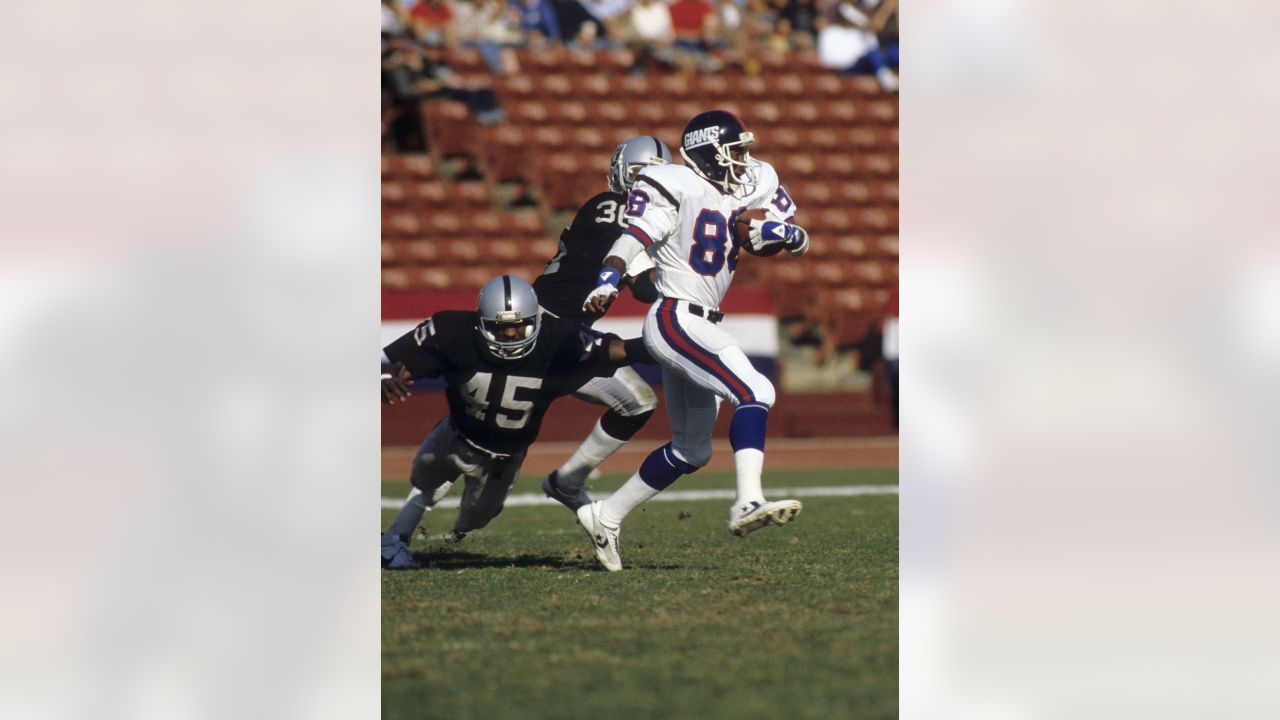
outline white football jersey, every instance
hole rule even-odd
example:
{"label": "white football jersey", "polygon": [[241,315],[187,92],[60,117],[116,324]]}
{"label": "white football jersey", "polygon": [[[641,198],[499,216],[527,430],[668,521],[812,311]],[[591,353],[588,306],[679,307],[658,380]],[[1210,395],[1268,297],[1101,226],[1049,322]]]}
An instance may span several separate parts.
{"label": "white football jersey", "polygon": [[781,186],[774,168],[766,162],[757,161],[759,182],[754,191],[742,199],[726,195],[684,165],[655,165],[644,168],[635,180],[625,212],[629,227],[626,232],[641,242],[654,260],[658,269],[656,287],[663,297],[687,300],[713,309],[718,308],[729,287],[737,265],[739,250],[732,239],[732,223],[738,214],[748,209],[765,208],[771,219],[789,221],[795,214],[795,203]]}

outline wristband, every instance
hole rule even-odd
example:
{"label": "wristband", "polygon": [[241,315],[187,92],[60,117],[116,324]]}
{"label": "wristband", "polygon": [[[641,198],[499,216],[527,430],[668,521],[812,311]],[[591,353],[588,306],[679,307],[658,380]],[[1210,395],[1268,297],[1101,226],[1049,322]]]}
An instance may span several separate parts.
{"label": "wristband", "polygon": [[610,267],[603,268],[598,276],[598,282],[597,287],[608,285],[617,290],[621,276],[621,272],[614,268]]}

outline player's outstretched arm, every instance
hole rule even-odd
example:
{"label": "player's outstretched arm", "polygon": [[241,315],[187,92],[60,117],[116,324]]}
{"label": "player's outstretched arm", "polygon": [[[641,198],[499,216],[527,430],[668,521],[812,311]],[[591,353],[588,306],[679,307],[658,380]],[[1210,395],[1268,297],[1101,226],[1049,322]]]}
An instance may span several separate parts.
{"label": "player's outstretched arm", "polygon": [[583,306],[584,310],[593,313],[603,314],[618,294],[618,287],[626,268],[626,262],[618,256],[610,255],[605,260],[598,276],[598,285],[586,298]]}
{"label": "player's outstretched arm", "polygon": [[656,362],[645,346],[642,338],[635,338],[627,340],[623,340],[611,334],[608,338],[608,359],[610,364],[621,365],[629,365],[637,363],[650,364],[655,364]]}

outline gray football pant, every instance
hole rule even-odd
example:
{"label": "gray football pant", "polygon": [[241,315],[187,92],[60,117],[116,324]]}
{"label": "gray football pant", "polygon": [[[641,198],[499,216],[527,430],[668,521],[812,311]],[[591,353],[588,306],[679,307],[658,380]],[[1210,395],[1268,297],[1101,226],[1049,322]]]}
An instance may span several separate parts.
{"label": "gray football pant", "polygon": [[506,498],[516,480],[525,457],[523,452],[504,458],[496,458],[474,448],[462,439],[450,418],[446,416],[430,432],[419,448],[413,462],[410,479],[414,487],[428,498],[425,506],[432,507],[447,494],[460,475],[465,480],[460,507],[454,529],[465,532],[484,527],[501,512]]}

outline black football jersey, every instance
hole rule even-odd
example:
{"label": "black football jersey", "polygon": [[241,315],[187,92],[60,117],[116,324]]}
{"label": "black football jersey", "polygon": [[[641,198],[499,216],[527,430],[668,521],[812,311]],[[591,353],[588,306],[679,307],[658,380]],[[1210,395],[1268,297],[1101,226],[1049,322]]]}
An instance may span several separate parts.
{"label": "black football jersey", "polygon": [[605,337],[578,322],[543,315],[536,345],[526,357],[502,361],[491,354],[477,328],[478,316],[474,311],[441,311],[383,349],[391,362],[403,362],[414,378],[443,377],[447,383],[446,396],[454,426],[471,442],[495,453],[513,454],[525,450],[537,437],[543,416],[554,399],[572,393],[593,376],[611,374],[617,366],[609,362]]}
{"label": "black football jersey", "polygon": [[540,305],[557,316],[592,323],[601,316],[586,313],[582,306],[587,296],[596,286],[602,264],[612,246],[625,228],[624,213],[627,201],[623,195],[609,191],[597,194],[584,204],[576,214],[571,224],[562,231],[557,254],[549,261],[543,273],[533,283]]}

